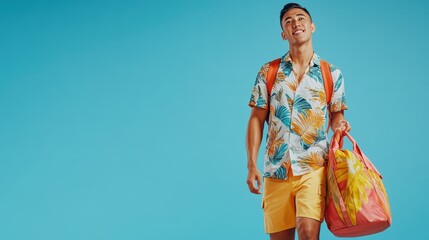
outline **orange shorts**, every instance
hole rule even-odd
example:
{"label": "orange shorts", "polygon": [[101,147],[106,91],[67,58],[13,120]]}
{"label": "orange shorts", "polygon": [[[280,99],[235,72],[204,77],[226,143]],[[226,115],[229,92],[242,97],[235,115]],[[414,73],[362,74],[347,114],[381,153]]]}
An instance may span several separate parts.
{"label": "orange shorts", "polygon": [[273,233],[296,227],[296,217],[304,217],[322,221],[324,217],[326,189],[326,172],[324,166],[312,172],[301,176],[291,176],[291,173],[286,180],[282,180],[270,178],[264,178],[264,182],[262,206],[264,213],[265,233]]}

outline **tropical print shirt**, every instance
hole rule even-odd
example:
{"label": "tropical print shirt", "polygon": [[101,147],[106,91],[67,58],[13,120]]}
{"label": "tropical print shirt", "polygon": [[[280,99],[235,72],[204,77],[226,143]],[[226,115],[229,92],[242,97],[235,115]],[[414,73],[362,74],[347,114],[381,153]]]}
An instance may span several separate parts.
{"label": "tropical print shirt", "polygon": [[252,92],[249,106],[269,109],[268,128],[264,158],[264,176],[279,179],[287,179],[288,171],[292,170],[292,175],[297,176],[311,172],[323,166],[326,162],[329,144],[327,139],[328,117],[328,109],[332,112],[347,110],[344,87],[344,80],[341,72],[337,67],[330,65],[334,89],[329,108],[327,106],[323,79],[321,73],[319,56],[314,54],[304,75],[299,83],[293,71],[293,63],[288,52],[281,59],[280,66],[269,97],[267,92],[266,77],[270,63],[264,64],[258,73]]}

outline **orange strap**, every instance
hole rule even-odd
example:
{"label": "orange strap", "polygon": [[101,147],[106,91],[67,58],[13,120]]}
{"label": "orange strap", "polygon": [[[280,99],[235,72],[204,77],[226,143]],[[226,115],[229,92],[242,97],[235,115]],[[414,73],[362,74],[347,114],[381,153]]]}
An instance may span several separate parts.
{"label": "orange strap", "polygon": [[324,84],[326,99],[328,109],[331,101],[333,90],[333,82],[332,75],[330,70],[329,63],[323,60],[320,60],[321,71]]}
{"label": "orange strap", "polygon": [[332,96],[333,90],[333,80],[329,65],[329,63],[323,60],[320,60],[320,64],[322,76],[324,82],[325,94],[326,96],[327,110],[329,114],[329,119],[328,126],[326,132],[327,134],[332,124],[332,120],[330,108],[330,104]]}
{"label": "orange strap", "polygon": [[267,99],[269,100],[271,95],[271,91],[277,75],[277,71],[278,71],[281,60],[281,57],[270,62],[269,67],[267,74],[266,80],[267,86],[267,93],[268,91]]}

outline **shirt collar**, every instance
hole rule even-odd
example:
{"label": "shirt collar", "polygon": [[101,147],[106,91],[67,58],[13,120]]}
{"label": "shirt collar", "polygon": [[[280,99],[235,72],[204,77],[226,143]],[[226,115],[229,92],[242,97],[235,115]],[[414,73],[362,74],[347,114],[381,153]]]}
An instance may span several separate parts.
{"label": "shirt collar", "polygon": [[[320,66],[320,57],[315,53],[313,53],[313,56],[310,62],[310,66],[314,66],[315,65]],[[288,52],[282,57],[282,61],[287,62],[291,64],[293,63],[289,52]]]}

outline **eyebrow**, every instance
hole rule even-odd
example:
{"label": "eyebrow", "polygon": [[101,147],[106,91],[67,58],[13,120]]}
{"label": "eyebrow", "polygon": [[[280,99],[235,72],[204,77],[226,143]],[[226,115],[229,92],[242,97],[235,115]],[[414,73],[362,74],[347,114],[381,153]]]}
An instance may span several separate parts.
{"label": "eyebrow", "polygon": [[[300,13],[295,16],[302,16],[306,17],[305,14],[302,14]],[[286,18],[283,20],[285,21],[289,19],[293,17],[290,16]]]}

